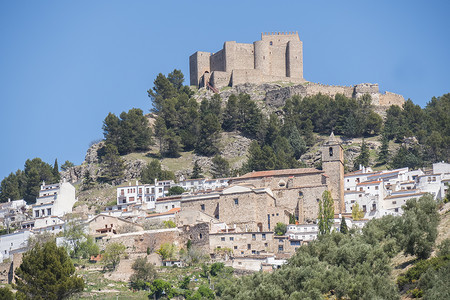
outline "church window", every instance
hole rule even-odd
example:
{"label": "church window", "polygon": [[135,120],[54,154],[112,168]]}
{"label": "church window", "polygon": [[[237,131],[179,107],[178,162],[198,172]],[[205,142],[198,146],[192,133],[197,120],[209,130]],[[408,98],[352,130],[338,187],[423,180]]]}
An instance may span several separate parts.
{"label": "church window", "polygon": [[332,157],[333,155],[333,148],[331,147],[329,147],[329,156]]}

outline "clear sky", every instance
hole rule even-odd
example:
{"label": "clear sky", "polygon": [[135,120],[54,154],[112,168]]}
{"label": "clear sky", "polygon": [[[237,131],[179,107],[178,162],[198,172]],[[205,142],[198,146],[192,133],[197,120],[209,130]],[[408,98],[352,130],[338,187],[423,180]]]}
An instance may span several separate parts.
{"label": "clear sky", "polygon": [[25,159],[39,157],[52,165],[56,157],[60,165],[67,159],[79,165],[83,160],[87,149],[92,141],[102,138],[102,121],[109,112],[119,114],[134,107],[141,108],[147,113],[151,106],[147,93],[158,73],[167,74],[175,68],[182,70],[188,83],[188,57],[196,51],[216,52],[221,49],[224,41],[233,40],[247,44],[260,39],[261,32],[298,31],[304,47],[304,78],[310,81],[328,84],[349,85],[366,82],[379,83],[381,89],[401,94],[423,107],[433,97],[449,92],[450,48],[450,1],[261,1],[100,1],[11,1],[1,0],[0,6],[0,179],[24,166]]}

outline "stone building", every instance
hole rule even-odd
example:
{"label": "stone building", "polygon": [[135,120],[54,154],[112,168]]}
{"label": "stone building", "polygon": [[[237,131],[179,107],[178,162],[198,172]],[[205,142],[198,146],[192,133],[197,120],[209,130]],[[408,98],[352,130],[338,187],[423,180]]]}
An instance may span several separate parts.
{"label": "stone building", "polygon": [[315,221],[318,215],[318,204],[325,190],[330,190],[335,202],[335,213],[341,213],[345,211],[344,198],[344,189],[343,150],[332,134],[328,142],[324,144],[323,170],[309,168],[276,170],[252,172],[230,180],[230,186],[224,190],[201,194],[182,195],[181,210],[197,210],[227,224],[230,228],[237,228],[245,232],[255,232],[272,231],[278,222],[288,223],[291,214],[301,223]]}
{"label": "stone building", "polygon": [[190,84],[195,86],[202,87],[210,85],[216,88],[246,83],[253,83],[257,84],[269,82],[282,81],[301,83],[305,81],[303,78],[303,47],[297,32],[278,32],[276,33],[261,33],[261,41],[256,41],[252,44],[237,43],[236,41],[228,41],[224,43],[223,49],[215,53],[203,52],[198,51],[189,57],[190,70]]}

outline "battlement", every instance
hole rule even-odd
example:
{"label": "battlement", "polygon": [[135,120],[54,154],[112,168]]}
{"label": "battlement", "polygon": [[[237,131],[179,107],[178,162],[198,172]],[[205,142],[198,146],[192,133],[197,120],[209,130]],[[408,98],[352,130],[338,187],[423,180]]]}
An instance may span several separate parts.
{"label": "battlement", "polygon": [[265,36],[277,36],[281,35],[288,36],[298,36],[298,32],[296,31],[294,32],[265,32],[261,33],[261,38],[263,38]]}

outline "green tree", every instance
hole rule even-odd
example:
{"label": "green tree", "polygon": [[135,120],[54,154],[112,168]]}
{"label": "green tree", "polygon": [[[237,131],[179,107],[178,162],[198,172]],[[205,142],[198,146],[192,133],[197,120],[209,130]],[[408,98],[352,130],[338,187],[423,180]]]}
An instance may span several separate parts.
{"label": "green tree", "polygon": [[58,162],[56,158],[55,160],[52,173],[53,173],[54,181],[59,182],[60,180],[60,175],[59,171]]}
{"label": "green tree", "polygon": [[125,253],[126,247],[121,243],[117,242],[113,242],[108,244],[105,249],[102,260],[106,263],[107,267],[113,270],[115,270],[115,269],[120,262],[121,258]]}
{"label": "green tree", "polygon": [[66,160],[62,166],[61,164],[61,169],[62,171],[66,171],[71,168],[74,167],[74,164],[71,162],[67,160]]}
{"label": "green tree", "polygon": [[180,195],[184,193],[185,191],[183,187],[179,186],[174,186],[170,188],[169,187],[168,196],[176,195]]}
{"label": "green tree", "polygon": [[219,120],[217,116],[211,113],[209,113],[201,120],[200,131],[195,149],[198,154],[204,155],[208,156],[215,155],[218,151],[217,143],[219,138],[220,126]]}
{"label": "green tree", "polygon": [[422,166],[423,164],[423,160],[422,160],[420,151],[419,146],[412,147],[408,148],[406,146],[402,145],[395,154],[392,159],[391,166],[394,168],[398,168],[407,167],[413,169],[415,169]]}
{"label": "green tree", "polygon": [[175,176],[173,172],[164,170],[162,170],[161,163],[157,160],[153,160],[149,163],[142,169],[141,174],[141,181],[146,184],[153,184],[155,181],[155,179],[160,180],[175,180]]}
{"label": "green tree", "polygon": [[285,234],[287,230],[287,225],[283,223],[279,222],[278,222],[275,227],[274,230],[275,235],[281,236]]}
{"label": "green tree", "polygon": [[0,202],[6,202],[9,200],[7,199],[16,200],[21,199],[23,195],[23,193],[21,193],[20,184],[20,176],[22,175],[16,175],[21,173],[20,169],[16,174],[15,173],[11,173],[1,181],[0,188]]}
{"label": "green tree", "polygon": [[16,283],[13,287],[18,290],[17,294],[26,299],[64,299],[75,293],[83,291],[84,286],[84,282],[82,278],[75,275],[75,268],[71,260],[66,251],[63,247],[57,247],[55,242],[49,242],[44,244],[38,244],[34,247],[24,254],[21,265],[16,269],[15,276]]}
{"label": "green tree", "polygon": [[153,296],[157,300],[161,298],[164,295],[170,299],[174,296],[175,292],[171,284],[168,282],[161,279],[155,279],[150,286],[151,296]]}
{"label": "green tree", "polygon": [[387,164],[389,160],[389,140],[385,137],[383,136],[381,140],[382,143],[378,154],[378,160],[379,164]]}
{"label": "green tree", "polygon": [[213,176],[213,178],[220,178],[229,177],[230,175],[230,167],[229,163],[226,159],[219,155],[215,155],[213,159],[212,158],[212,163],[210,172]]}
{"label": "green tree", "polygon": [[191,175],[190,178],[193,179],[203,178],[202,172],[204,171],[202,169],[198,162],[198,160],[197,159],[194,163],[193,170]]}
{"label": "green tree", "polygon": [[152,111],[156,113],[160,112],[164,105],[164,101],[171,98],[176,97],[177,93],[177,90],[166,76],[161,73],[159,73],[156,78],[154,82],[154,87],[147,91],[149,97],[151,98],[153,106]]}
{"label": "green tree", "polygon": [[355,160],[354,164],[354,168],[355,170],[359,170],[359,166],[365,166],[365,167],[369,166],[369,159],[370,157],[369,150],[365,141],[365,139],[363,139],[362,142],[359,155]]}
{"label": "green tree", "polygon": [[352,207],[352,219],[356,221],[359,220],[361,220],[364,216],[365,214],[363,210],[361,209],[360,208],[358,203],[355,203]]}
{"label": "green tree", "polygon": [[319,211],[318,220],[319,234],[323,235],[326,234],[330,233],[330,232],[332,228],[334,217],[334,202],[329,191],[325,190],[322,195],[322,198],[319,202]]}
{"label": "green tree", "polygon": [[28,203],[34,203],[39,194],[40,186],[44,180],[48,184],[55,183],[57,180],[54,178],[52,166],[44,162],[39,158],[35,158],[31,160],[29,158],[25,163],[24,173],[25,177],[25,191],[23,196],[24,200]]}
{"label": "green tree", "polygon": [[7,300],[14,300],[15,298],[14,294],[12,292],[9,288],[5,287],[1,287],[0,290],[0,299]]}
{"label": "green tree", "polygon": [[431,195],[427,194],[418,199],[409,199],[403,207],[404,212],[402,229],[403,233],[403,239],[402,243],[405,254],[415,255],[420,259],[425,259],[429,257],[432,251],[437,235],[437,227],[440,218],[437,209],[437,204]]}
{"label": "green tree", "polygon": [[88,189],[92,188],[95,184],[95,182],[91,175],[90,176],[90,172],[87,168],[84,174],[83,181],[83,189],[87,190]]}
{"label": "green tree", "polygon": [[146,284],[151,282],[157,277],[157,273],[155,268],[153,264],[147,261],[147,257],[139,257],[133,262],[132,267],[133,273],[130,278],[131,286],[137,289],[143,289],[148,288]]}
{"label": "green tree", "polygon": [[106,144],[104,147],[104,156],[101,158],[103,171],[99,178],[101,181],[115,184],[119,184],[124,175],[124,171],[125,167],[123,161],[119,155],[117,147],[111,144]]}
{"label": "green tree", "polygon": [[228,99],[224,112],[222,127],[225,131],[233,131],[237,129],[238,117],[239,117],[238,112],[238,106],[237,102],[238,102],[236,95],[232,94]]}
{"label": "green tree", "polygon": [[348,233],[348,227],[346,223],[345,218],[343,215],[341,219],[340,231],[341,233],[346,234]]}
{"label": "green tree", "polygon": [[176,248],[174,244],[170,243],[163,243],[160,247],[160,248],[155,252],[161,256],[162,260],[166,260],[171,259],[174,257]]}
{"label": "green tree", "polygon": [[86,239],[80,243],[76,253],[74,253],[75,257],[80,257],[84,259],[87,259],[92,256],[96,256],[100,253],[98,245],[95,242],[92,236],[86,236]]}

